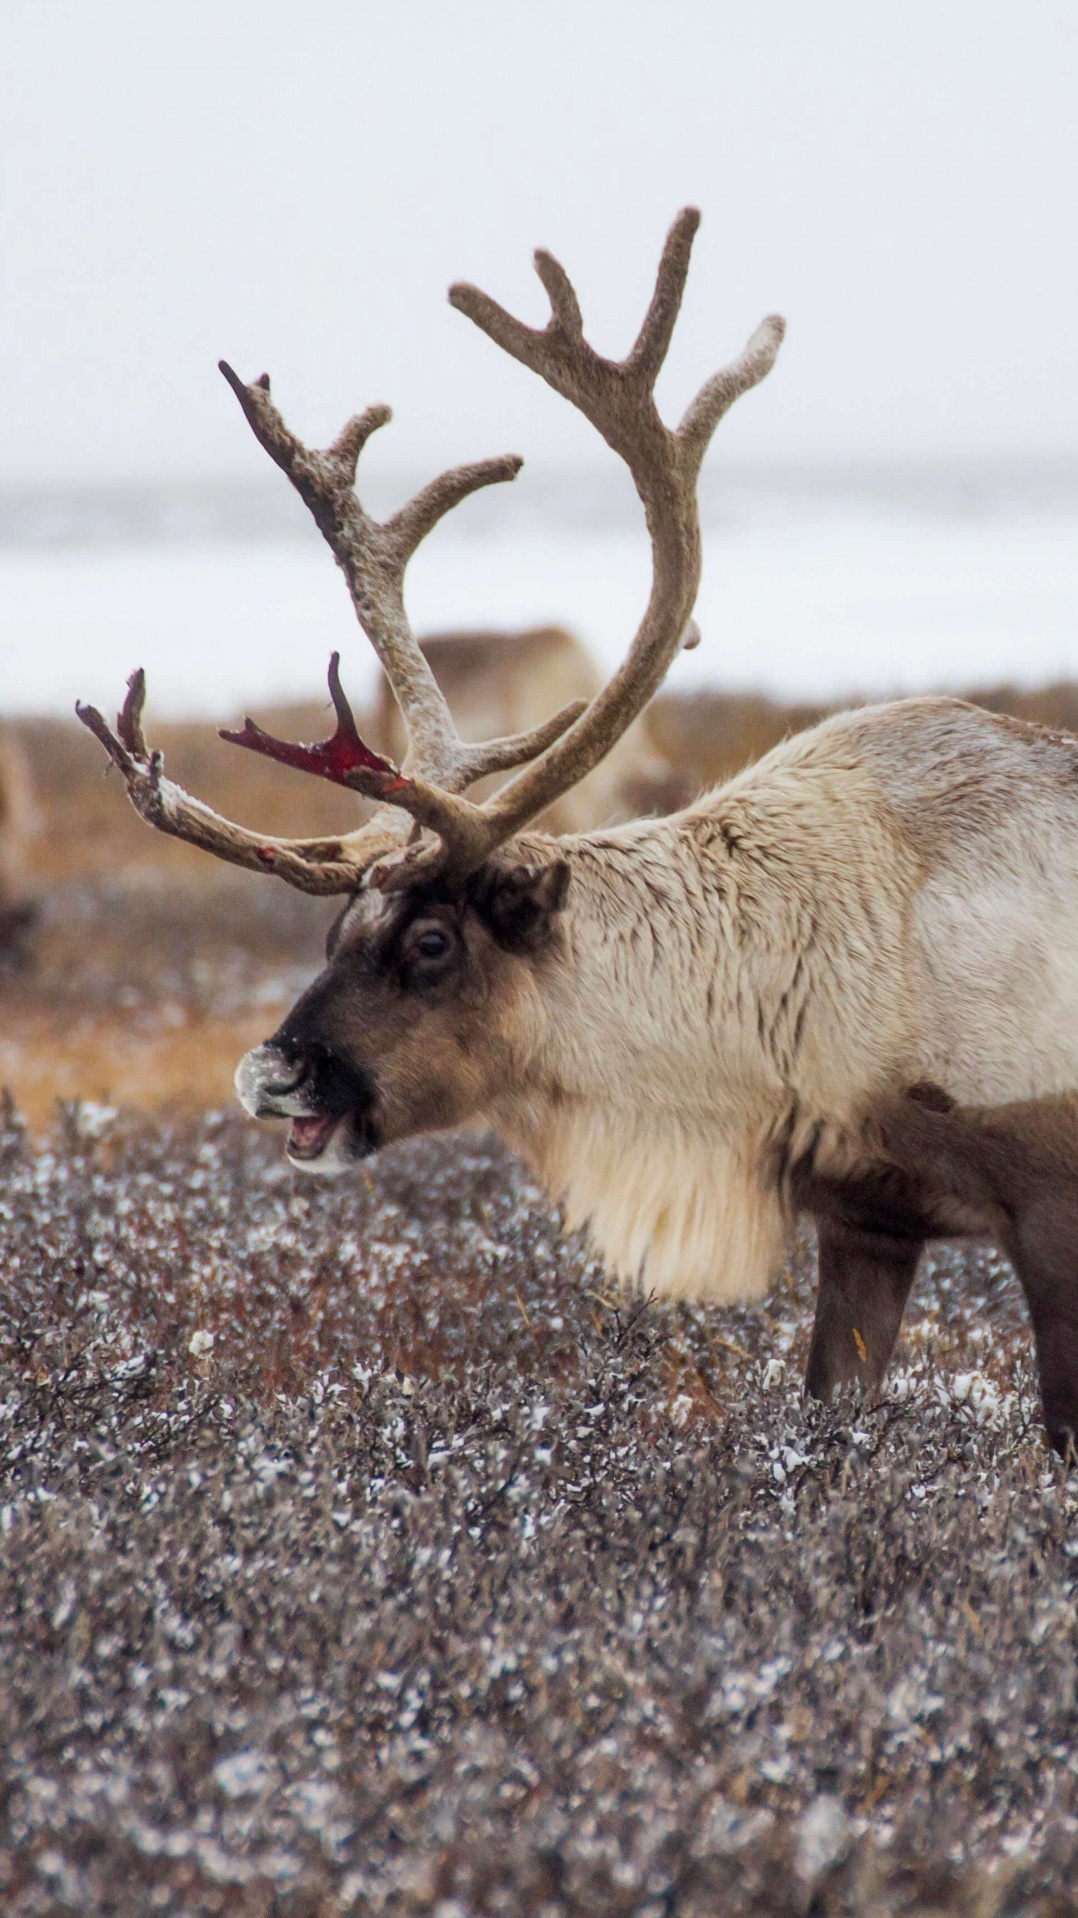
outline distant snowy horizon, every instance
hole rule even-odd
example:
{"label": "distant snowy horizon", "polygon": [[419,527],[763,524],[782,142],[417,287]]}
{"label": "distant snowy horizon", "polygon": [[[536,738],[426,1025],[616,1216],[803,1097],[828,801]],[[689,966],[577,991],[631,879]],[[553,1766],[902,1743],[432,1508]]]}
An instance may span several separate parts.
{"label": "distant snowy horizon", "polygon": [[[898,512],[963,519],[1018,512],[1069,511],[1078,519],[1078,452],[1031,450],[1023,455],[838,459],[736,462],[713,458],[702,470],[699,492],[702,522],[714,526],[770,501],[795,514],[855,503],[884,514]],[[134,474],[125,479],[76,478],[0,484],[0,548],[314,538],[308,514],[286,480],[268,468],[256,477]],[[515,482],[473,495],[444,525],[454,537],[480,538],[536,525],[596,529],[642,527],[640,506],[627,473],[609,460],[560,465],[528,458]],[[369,511],[383,517],[431,478],[434,468],[395,467],[373,459],[363,473],[360,491]]]}
{"label": "distant snowy horizon", "polygon": [[[675,664],[667,684],[764,691],[786,698],[824,699],[1078,678],[1078,458],[711,467],[701,491],[706,563],[697,612],[704,644]],[[0,713],[65,714],[79,696],[113,707],[133,666],[146,666],[152,707],[162,714],[229,716],[241,707],[320,696],[329,652],[340,649],[346,681],[359,703],[374,687],[374,664],[332,560],[283,478],[247,482],[141,481],[99,487],[61,486],[0,490]],[[452,515],[421,550],[408,577],[408,601],[417,633],[463,627],[569,626],[611,668],[625,651],[647,596],[648,554],[640,507],[623,475],[604,468],[556,469],[539,464],[511,487],[490,489]],[[383,515],[427,476],[379,470],[374,463],[365,498]]]}

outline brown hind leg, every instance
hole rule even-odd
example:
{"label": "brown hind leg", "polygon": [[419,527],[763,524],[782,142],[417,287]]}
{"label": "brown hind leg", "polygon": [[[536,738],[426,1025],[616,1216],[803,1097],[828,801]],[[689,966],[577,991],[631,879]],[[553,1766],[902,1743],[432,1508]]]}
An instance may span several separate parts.
{"label": "brown hind leg", "polygon": [[1033,1328],[1044,1417],[1050,1443],[1066,1460],[1078,1462],[1078,1213],[1078,1204],[1067,1188],[1039,1194],[1019,1210],[1012,1241],[1007,1248],[1026,1296]]}
{"label": "brown hind leg", "polygon": [[923,1242],[867,1230],[836,1220],[818,1220],[819,1276],[815,1320],[805,1379],[805,1391],[811,1397],[825,1399],[840,1385],[859,1382],[869,1391],[878,1390],[891,1357]]}

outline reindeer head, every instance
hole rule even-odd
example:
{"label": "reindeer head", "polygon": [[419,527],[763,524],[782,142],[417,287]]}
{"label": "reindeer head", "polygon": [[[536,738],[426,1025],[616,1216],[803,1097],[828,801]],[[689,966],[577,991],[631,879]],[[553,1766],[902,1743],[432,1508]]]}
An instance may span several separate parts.
{"label": "reindeer head", "polygon": [[[471,285],[451,288],[450,303],[582,411],[629,467],[643,504],[652,545],[653,579],[647,610],[620,669],[592,700],[575,703],[528,733],[475,746],[464,743],[404,612],[405,567],[421,541],[446,512],[484,485],[514,478],[522,462],[512,455],[443,473],[384,524],[370,519],[353,489],[359,456],[370,434],[390,419],[389,408],[373,407],[352,419],[327,451],[311,451],[291,433],[271,399],[267,375],[246,386],[224,362],[221,367],[257,438],[304,498],[346,578],[358,619],[374,646],[401,710],[409,746],[400,768],[364,745],[342,692],[335,654],[329,674],[338,727],[331,739],[309,748],[275,740],[249,721],[229,741],[347,786],[381,803],[373,820],[336,840],[266,840],[222,818],[165,779],[160,754],[148,751],[142,732],[143,675],[134,674],[114,733],[94,708],[76,708],[121,771],[134,806],[149,823],[237,864],[276,875],[305,891],[353,895],[333,933],[327,966],[267,1045],[246,1056],[236,1078],[241,1097],[252,1112],[292,1118],[291,1154],[299,1162],[325,1164],[418,1130],[460,1122],[483,1108],[515,1069],[538,971],[562,950],[568,870],[553,841],[532,841],[519,858],[502,849],[604,758],[658,689],[679,647],[699,638],[691,617],[702,565],[695,483],[711,434],[733,401],[770,371],[783,336],[781,320],[765,319],[739,357],[704,384],[676,429],[663,424],[653,396],[679,310],[699,214],[687,208],[668,236],[649,309],[630,355],[621,363],[602,358],[585,339],[577,297],[561,265],[543,251],[535,259],[552,311],[546,328],[531,330]],[[523,769],[480,805],[463,796],[486,773]]]}
{"label": "reindeer head", "polygon": [[363,891],[341,912],[327,940],[327,964],[268,1042],[244,1056],[235,1083],[242,1102],[255,1117],[290,1118],[289,1157],[307,1170],[334,1171],[398,1138],[466,1122],[490,1107],[508,1083],[519,1082],[538,1031],[542,969],[564,962],[563,911],[569,890],[570,865],[557,856],[527,867],[493,859],[459,886],[417,884],[404,891]]}

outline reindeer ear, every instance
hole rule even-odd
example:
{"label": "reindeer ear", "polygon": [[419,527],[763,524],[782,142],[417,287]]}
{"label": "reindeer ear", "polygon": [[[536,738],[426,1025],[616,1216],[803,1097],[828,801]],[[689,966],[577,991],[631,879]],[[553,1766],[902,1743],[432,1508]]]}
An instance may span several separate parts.
{"label": "reindeer ear", "polygon": [[549,936],[554,919],[564,908],[570,884],[571,869],[567,861],[559,859],[539,866],[510,866],[491,860],[475,874],[470,883],[470,895],[473,905],[500,944],[512,951],[529,952],[538,950]]}

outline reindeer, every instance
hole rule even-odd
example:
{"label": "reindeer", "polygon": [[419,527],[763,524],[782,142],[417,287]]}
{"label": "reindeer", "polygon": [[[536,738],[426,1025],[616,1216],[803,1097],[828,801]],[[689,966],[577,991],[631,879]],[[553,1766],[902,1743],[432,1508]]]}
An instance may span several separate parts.
{"label": "reindeer", "polygon": [[34,807],[26,756],[13,733],[0,733],[0,974],[23,971],[31,962],[31,937],[40,913],[36,903],[22,894],[28,844],[35,828]]}
{"label": "reindeer", "polygon": [[833,705],[782,702],[762,694],[695,688],[661,694],[646,712],[648,743],[666,770],[665,782],[653,777],[650,787],[655,803],[637,809],[673,811],[691,803],[702,792],[728,780],[748,763],[759,758],[793,733],[809,728],[838,709]]}
{"label": "reindeer", "polygon": [[[598,766],[651,700],[690,628],[702,561],[695,481],[711,435],[733,402],[771,371],[784,323],[766,318],[738,357],[704,384],[675,429],[663,423],[653,395],[679,310],[699,214],[688,208],[672,226],[637,343],[623,362],[606,360],[586,341],[577,296],[563,268],[544,251],[535,260],[552,312],[545,328],[531,329],[471,285],[451,288],[450,303],[582,412],[631,470],[651,537],[652,583],[647,607],[621,667],[598,693],[524,733],[479,745],[463,743],[406,617],[402,585],[408,560],[439,518],[480,487],[513,478],[521,462],[510,456],[443,473],[385,523],[372,521],[353,490],[358,457],[389,409],[368,408],[324,452],[307,449],[283,422],[265,375],[249,385],[222,368],[257,439],[298,489],[329,545],[400,706],[409,746],[400,766],[360,739],[332,658],[329,683],[338,721],[332,738],[308,748],[273,739],[249,722],[229,739],[381,802],[357,832],[329,840],[265,839],[218,816],[167,780],[142,731],[144,676],[133,674],[115,732],[94,709],[81,708],[146,820],[229,861],[346,902],[329,936],[326,965],[269,1040],[240,1061],[236,1087],[252,1115],[290,1120],[288,1155],[298,1168],[328,1172],[419,1132],[483,1119],[525,1157],[575,1226],[586,1224],[612,1272],[661,1292],[741,1301],[762,1295],[787,1245],[795,1201],[781,1166],[845,1138],[874,1097],[927,1078],[966,1104],[1046,1095],[1078,1083],[1078,741],[941,698],[910,699],[829,717],[675,815],[552,840],[532,822]],[[839,1232],[822,1235],[817,1325],[826,1329],[852,1282],[904,1303],[920,1249],[916,1234],[882,1231],[867,1253]],[[464,795],[481,777],[515,768],[515,777],[479,804]],[[858,1375],[844,1338],[834,1349],[827,1386]]]}

